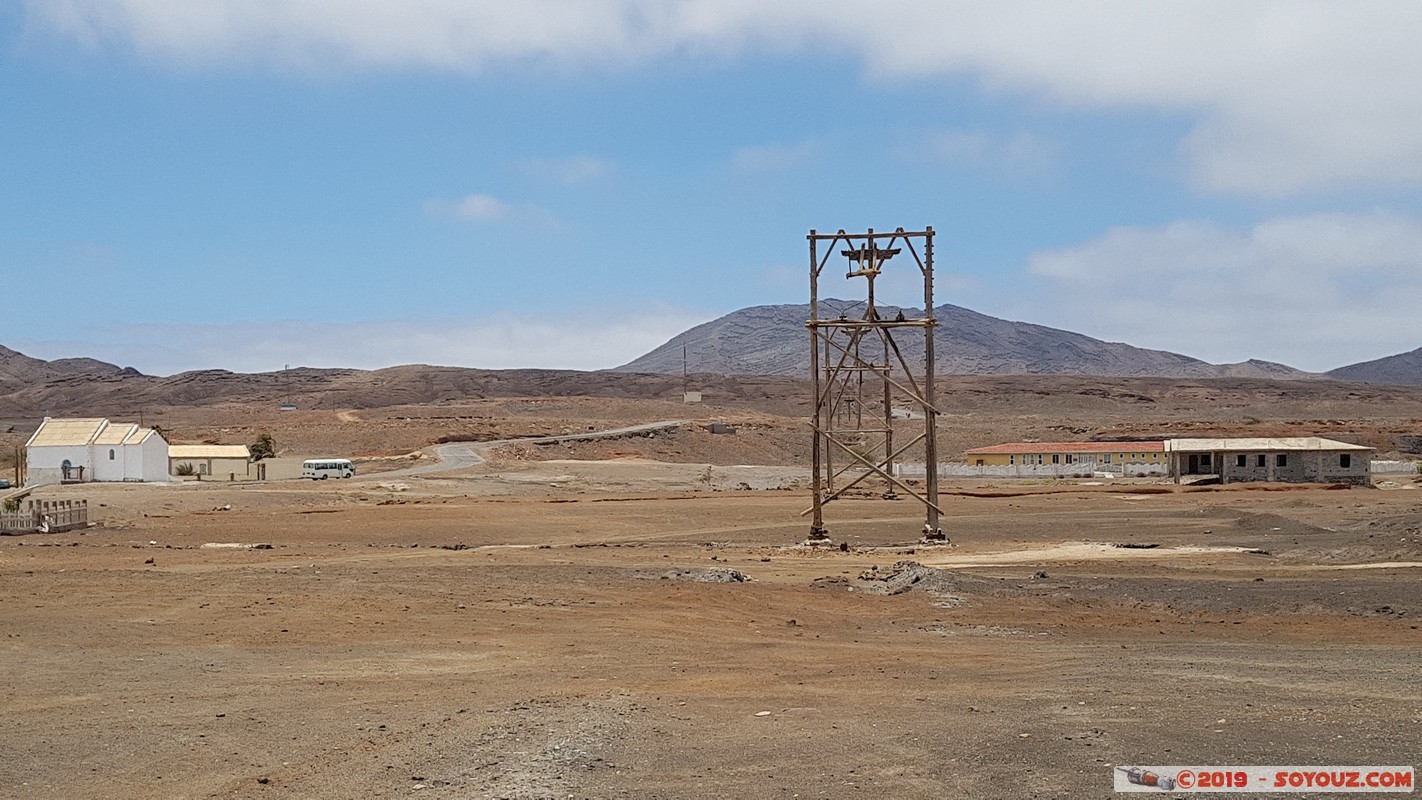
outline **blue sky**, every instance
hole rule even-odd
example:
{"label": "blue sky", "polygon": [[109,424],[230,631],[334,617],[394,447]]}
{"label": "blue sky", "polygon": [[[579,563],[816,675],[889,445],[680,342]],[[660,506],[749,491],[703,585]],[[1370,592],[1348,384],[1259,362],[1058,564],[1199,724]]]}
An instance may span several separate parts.
{"label": "blue sky", "polygon": [[526,0],[520,3],[348,0],[38,0],[0,5],[0,277],[0,343],[38,357],[93,356],[161,375],[199,367],[255,371],[291,365],[378,367],[403,363],[596,369],[627,362],[689,326],[749,305],[806,301],[806,231],[935,227],[941,302],[1221,362],[1261,357],[1316,371],[1417,348],[1422,289],[1422,108],[1414,101],[1422,57],[1407,31],[1422,29],[1422,6],[1381,3],[1004,3],[687,0]]}

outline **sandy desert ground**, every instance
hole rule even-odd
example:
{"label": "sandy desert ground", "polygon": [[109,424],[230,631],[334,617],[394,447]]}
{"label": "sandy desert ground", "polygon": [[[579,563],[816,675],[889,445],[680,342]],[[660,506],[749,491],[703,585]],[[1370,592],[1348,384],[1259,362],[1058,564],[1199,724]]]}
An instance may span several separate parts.
{"label": "sandy desert ground", "polygon": [[[1111,796],[1111,767],[1122,764],[1415,764],[1422,745],[1422,487],[1416,478],[1391,478],[1373,489],[1166,486],[1148,482],[946,482],[942,497],[951,547],[919,547],[920,509],[910,502],[858,497],[829,505],[826,518],[838,548],[806,549],[805,431],[793,410],[729,405],[698,412],[742,426],[736,436],[712,436],[700,419],[656,434],[578,443],[485,445],[486,463],[452,472],[401,473],[432,461],[426,444],[470,438],[493,440],[679,418],[688,408],[661,400],[535,399],[257,417],[242,409],[168,409],[163,425],[190,440],[246,441],[258,429],[275,429],[279,444],[362,455],[362,476],[352,481],[52,487],[39,496],[88,498],[95,526],[80,532],[0,538],[0,750],[0,795],[19,797],[330,797],[567,798],[798,797],[1071,798]],[[1016,429],[1069,438],[1116,430],[1216,427],[1301,433],[1321,425],[1381,439],[1414,431],[1418,407],[1281,406],[1267,398],[1231,404],[1156,403],[1143,415],[1083,392],[1083,406],[1049,412],[957,409],[951,436],[978,440]]]}

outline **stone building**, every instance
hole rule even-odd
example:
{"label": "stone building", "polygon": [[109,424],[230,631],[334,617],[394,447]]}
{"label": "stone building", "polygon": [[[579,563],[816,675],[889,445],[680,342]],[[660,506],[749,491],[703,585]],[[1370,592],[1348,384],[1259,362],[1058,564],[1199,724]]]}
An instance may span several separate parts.
{"label": "stone building", "polygon": [[1371,481],[1370,465],[1373,449],[1365,446],[1316,437],[1282,438],[1190,439],[1169,439],[1164,442],[1171,475],[1178,482],[1186,476],[1212,476],[1224,483],[1260,481],[1338,483],[1369,485]]}

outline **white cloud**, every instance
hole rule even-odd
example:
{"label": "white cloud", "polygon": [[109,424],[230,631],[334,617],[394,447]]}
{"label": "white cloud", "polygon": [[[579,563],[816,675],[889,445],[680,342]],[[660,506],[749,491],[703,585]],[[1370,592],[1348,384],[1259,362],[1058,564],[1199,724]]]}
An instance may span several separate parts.
{"label": "white cloud", "polygon": [[509,213],[508,205],[497,198],[484,194],[471,194],[451,206],[451,211],[454,216],[463,219],[481,221],[499,220],[507,217]]}
{"label": "white cloud", "polygon": [[916,147],[916,151],[925,154],[931,159],[948,163],[995,170],[1017,178],[1041,177],[1051,174],[1058,166],[1061,148],[1058,142],[1042,135],[1027,133],[1000,135],[978,130],[947,130],[930,135]]}
{"label": "white cloud", "polygon": [[291,366],[374,368],[416,363],[495,369],[529,368],[594,370],[614,367],[637,358],[684,330],[713,317],[680,309],[639,307],[616,313],[538,317],[504,314],[473,320],[436,319],[379,321],[268,322],[233,325],[154,324],[78,329],[76,337],[64,340],[17,339],[11,347],[37,358],[92,357],[162,376],[188,370],[221,368],[241,372],[271,371]]}
{"label": "white cloud", "polygon": [[1022,92],[1071,107],[1160,110],[1196,115],[1197,125],[1183,143],[1197,185],[1207,191],[1277,195],[1352,185],[1422,185],[1422,106],[1414,98],[1422,67],[1414,32],[1422,28],[1422,4],[1219,0],[1164,4],[1123,0],[1065,3],[1049,0],[1003,0],[993,3],[934,0],[786,0],[771,4],[739,0],[524,0],[517,3],[465,0],[183,0],[28,0],[30,27],[93,43],[123,41],[145,54],[181,63],[264,62],[315,70],[415,68],[476,72],[493,63],[538,61],[571,68],[635,65],[666,57],[730,57],[749,49],[780,52],[856,52],[871,72],[885,76],[972,76],[990,91]]}
{"label": "white cloud", "polygon": [[605,178],[615,173],[615,165],[607,160],[590,156],[581,155],[562,158],[535,158],[524,161],[522,165],[525,172],[543,181],[566,186],[575,186]]}
{"label": "white cloud", "polygon": [[741,147],[732,154],[732,164],[735,169],[747,172],[773,172],[797,168],[816,162],[824,149],[824,145],[817,141],[806,141],[789,145],[773,144]]}
{"label": "white cloud", "polygon": [[1080,246],[1033,255],[1029,270],[1046,281],[1017,312],[1030,320],[1131,344],[1181,352],[1215,362],[1232,362],[1254,357],[1319,371],[1413,349],[1422,344],[1415,316],[1422,305],[1422,218],[1377,212],[1365,214],[1319,214],[1268,219],[1245,231],[1203,222],[1180,222],[1158,228],[1121,228]]}
{"label": "white cloud", "polygon": [[526,228],[536,228],[560,232],[565,226],[555,215],[543,208],[528,204],[513,204],[487,194],[471,194],[455,201],[429,200],[422,205],[426,213],[468,222],[508,224]]}

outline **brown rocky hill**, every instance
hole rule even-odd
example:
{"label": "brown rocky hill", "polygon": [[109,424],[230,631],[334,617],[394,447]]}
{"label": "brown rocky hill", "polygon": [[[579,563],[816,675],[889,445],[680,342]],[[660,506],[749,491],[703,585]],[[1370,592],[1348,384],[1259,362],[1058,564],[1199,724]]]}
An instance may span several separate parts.
{"label": "brown rocky hill", "polygon": [[53,380],[71,376],[141,375],[136,370],[121,367],[91,358],[73,358],[48,361],[28,356],[0,345],[0,384],[13,383],[33,383]]}
{"label": "brown rocky hill", "polygon": [[1340,380],[1408,385],[1422,385],[1422,347],[1412,351],[1365,362],[1357,363],[1329,371],[1326,376]]}
{"label": "brown rocky hill", "polygon": [[[302,410],[387,408],[404,405],[436,405],[488,398],[527,397],[621,397],[681,400],[682,376],[641,375],[563,370],[490,370],[422,365],[408,365],[376,370],[297,368],[276,372],[246,374],[220,370],[191,371],[161,378],[107,365],[86,373],[66,372],[64,368],[46,369],[46,362],[15,354],[19,379],[0,374],[0,421],[36,420],[45,416],[105,415],[120,418],[135,417],[144,410],[240,403],[271,410],[288,401]],[[783,379],[698,376],[698,385],[734,402],[752,400],[774,405],[780,398],[798,393],[785,391]]]}
{"label": "brown rocky hill", "polygon": [[[110,368],[106,374],[83,374],[0,383],[0,468],[44,416],[99,416],[161,425],[180,441],[250,442],[261,431],[299,452],[402,453],[437,441],[504,438],[676,418],[729,419],[744,426],[734,443],[659,437],[663,450],[630,449],[623,443],[583,451],[569,450],[567,457],[601,458],[637,453],[673,461],[698,459],[711,463],[792,463],[804,444],[805,420],[811,410],[811,391],[807,377],[692,374],[684,385],[682,375],[603,371],[487,370],[415,365],[376,370],[302,368],[251,375],[211,369],[163,377]],[[1323,435],[1363,443],[1384,451],[1417,452],[1422,399],[1417,387],[1309,379],[1118,377],[1059,375],[942,375],[938,382],[938,404],[945,414],[941,442],[943,453],[1009,440],[1146,439],[1187,435]],[[703,405],[683,405],[682,390],[685,384],[704,393]],[[298,406],[294,413],[277,410],[284,401]]]}
{"label": "brown rocky hill", "polygon": [[[408,364],[379,370],[301,368],[249,374],[210,369],[157,377],[87,358],[46,362],[0,347],[0,425],[25,427],[45,416],[103,415],[121,419],[140,417],[144,411],[237,405],[257,413],[290,401],[302,411],[451,405],[489,398],[618,398],[677,402],[681,401],[680,348],[675,346],[675,373],[553,370],[490,370]],[[1017,376],[941,371],[940,400],[955,413],[1002,409],[1006,403],[1017,413],[1075,413],[1081,403],[1105,402],[1119,408],[1175,408],[1173,397],[1196,409],[1227,408],[1238,416],[1317,415],[1336,405],[1401,408],[1418,417],[1416,389],[1343,382],[1346,367],[1328,374],[1329,380],[1250,376],[1214,364],[1205,376],[1111,376],[1030,374],[1029,369],[1047,370],[1049,362],[1002,358],[990,362]],[[691,348],[690,387],[704,392],[709,404],[798,417],[808,413],[808,379],[769,360],[762,375],[726,374],[738,352],[728,344],[717,350],[709,345],[730,340],[727,335],[702,338],[702,349]],[[1055,331],[1064,335],[1063,359],[1095,342],[1109,354],[1123,348],[1147,354],[1157,370],[1181,369],[1205,363],[1158,351],[1145,351]],[[803,345],[808,337],[799,321],[796,340]],[[965,313],[948,307],[944,319]],[[792,306],[788,307],[796,319],[805,308]],[[1405,383],[1410,374],[1403,371],[1396,382]],[[1098,360],[1104,370],[1117,362]],[[1045,335],[1029,330],[1028,338]],[[687,406],[687,416],[699,414]]]}
{"label": "brown rocky hill", "polygon": [[[957,306],[945,305],[935,308],[939,324],[935,338],[935,369],[939,374],[1150,376],[1202,378],[1211,377],[1294,379],[1318,377],[1282,364],[1254,360],[1233,364],[1214,364],[1171,352],[1140,348],[1124,343],[1108,342],[1073,332],[1028,323],[1003,320]],[[806,375],[808,370],[808,304],[751,306],[686,331],[642,357],[615,369],[624,372],[680,374],[683,368],[683,346],[689,371],[733,375]],[[834,317],[842,313],[852,318],[863,316],[862,304],[839,300],[822,301],[821,317]],[[925,349],[922,335],[894,334],[910,363],[921,361]],[[880,316],[893,318],[901,308],[880,306]],[[902,309],[909,316],[922,315],[918,309]]]}

